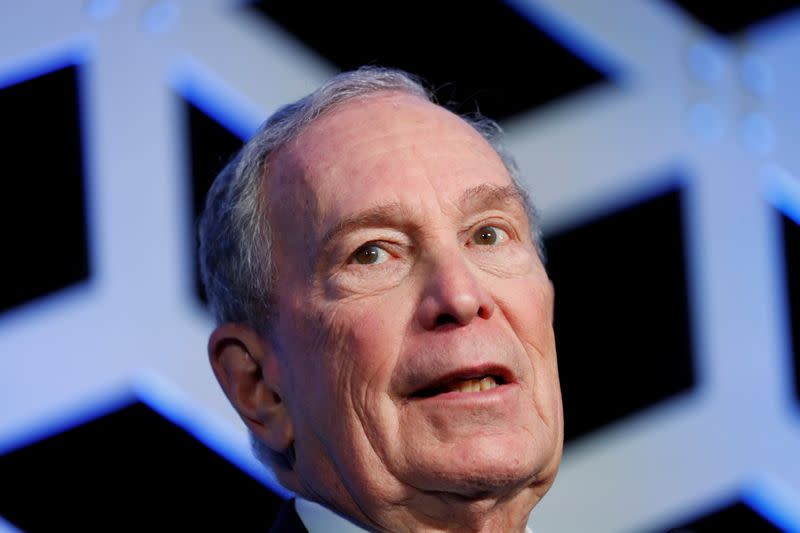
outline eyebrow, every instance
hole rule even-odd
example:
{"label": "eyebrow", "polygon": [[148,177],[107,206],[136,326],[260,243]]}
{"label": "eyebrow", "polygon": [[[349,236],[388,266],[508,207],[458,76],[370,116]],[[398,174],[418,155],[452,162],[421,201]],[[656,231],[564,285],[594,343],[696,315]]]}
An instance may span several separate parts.
{"label": "eyebrow", "polygon": [[491,184],[483,184],[467,189],[462,193],[457,206],[464,212],[472,212],[492,208],[503,208],[511,205],[515,205],[521,209],[527,214],[529,210],[530,201],[525,193],[513,184],[502,186]]}
{"label": "eyebrow", "polygon": [[[320,248],[324,250],[329,248],[339,236],[359,228],[396,226],[414,226],[409,221],[413,220],[412,211],[409,207],[399,203],[395,202],[374,206],[344,217],[327,231],[320,242]],[[506,208],[510,205],[516,206],[527,215],[529,202],[526,195],[514,185],[501,186],[492,184],[483,184],[464,190],[456,204],[462,213],[475,212],[488,209]]]}
{"label": "eyebrow", "polygon": [[407,207],[399,203],[395,202],[375,206],[345,217],[340,220],[325,234],[321,243],[322,248],[327,248],[340,235],[351,231],[358,228],[371,227],[406,225],[411,218],[411,210]]}

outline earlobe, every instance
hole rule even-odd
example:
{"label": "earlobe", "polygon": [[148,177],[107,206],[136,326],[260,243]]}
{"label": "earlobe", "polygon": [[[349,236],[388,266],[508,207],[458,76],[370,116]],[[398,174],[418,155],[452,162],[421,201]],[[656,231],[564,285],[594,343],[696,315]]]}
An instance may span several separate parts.
{"label": "earlobe", "polygon": [[227,397],[249,429],[269,447],[280,454],[290,448],[294,438],[292,425],[282,392],[280,371],[276,355],[266,340],[253,329],[245,325],[229,323],[217,327],[209,339],[208,348],[209,359],[214,373]]}

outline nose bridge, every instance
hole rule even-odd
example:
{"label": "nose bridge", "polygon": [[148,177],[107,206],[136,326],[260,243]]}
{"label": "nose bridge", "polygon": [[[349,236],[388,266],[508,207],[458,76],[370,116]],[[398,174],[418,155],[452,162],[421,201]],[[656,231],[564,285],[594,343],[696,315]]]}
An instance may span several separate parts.
{"label": "nose bridge", "polygon": [[435,329],[446,324],[467,325],[477,317],[488,319],[494,311],[494,301],[484,282],[477,274],[465,254],[465,250],[456,244],[450,245],[441,244],[427,258],[427,265],[418,314],[420,324],[426,329]]}

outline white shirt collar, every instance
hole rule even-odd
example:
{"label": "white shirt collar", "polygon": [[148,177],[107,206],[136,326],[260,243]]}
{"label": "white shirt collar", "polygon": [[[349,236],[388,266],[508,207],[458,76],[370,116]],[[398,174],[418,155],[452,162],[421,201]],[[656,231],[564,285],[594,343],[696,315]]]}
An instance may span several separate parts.
{"label": "white shirt collar", "polygon": [[[295,501],[295,508],[301,520],[309,533],[368,533],[366,530],[340,515],[318,503],[310,501],[298,496]],[[526,533],[534,533],[529,526],[526,529]]]}
{"label": "white shirt collar", "polygon": [[340,515],[318,503],[297,497],[295,501],[295,508],[301,520],[309,533],[366,533],[366,530]]}

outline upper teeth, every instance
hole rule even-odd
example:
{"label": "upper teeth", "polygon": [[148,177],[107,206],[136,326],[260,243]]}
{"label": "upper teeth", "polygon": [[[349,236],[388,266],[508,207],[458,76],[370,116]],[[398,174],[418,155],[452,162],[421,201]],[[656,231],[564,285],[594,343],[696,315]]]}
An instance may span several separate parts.
{"label": "upper teeth", "polygon": [[470,379],[456,382],[451,385],[451,390],[461,392],[476,392],[488,390],[498,386],[494,378],[490,376],[488,376],[481,379]]}

